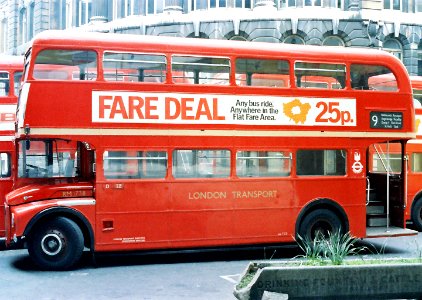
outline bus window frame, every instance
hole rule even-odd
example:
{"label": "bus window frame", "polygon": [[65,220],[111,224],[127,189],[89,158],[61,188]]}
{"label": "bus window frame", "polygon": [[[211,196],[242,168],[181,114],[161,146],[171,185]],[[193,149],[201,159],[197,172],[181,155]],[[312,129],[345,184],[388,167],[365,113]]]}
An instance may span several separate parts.
{"label": "bus window frame", "polygon": [[[101,74],[101,81],[108,82],[106,83],[111,83],[115,82],[115,83],[136,84],[164,84],[168,82],[169,67],[169,63],[168,56],[163,52],[156,52],[152,53],[131,51],[124,51],[110,50],[104,49],[106,50],[101,51],[101,60],[99,64],[101,65],[101,71],[98,72]],[[118,81],[108,80],[106,79],[104,69],[105,71],[104,64],[106,62],[105,57],[106,53],[123,54],[148,55],[153,56],[160,56],[164,57],[165,75],[164,80],[160,82],[156,82],[136,81]],[[98,75],[97,78],[99,77]]]}
{"label": "bus window frame", "polygon": [[[298,70],[302,72],[313,71],[323,73],[328,73],[332,72],[337,73],[342,71],[344,75],[344,80],[343,84],[335,77],[331,76],[323,76],[332,79],[329,80],[334,80],[340,85],[341,89],[334,89],[334,90],[338,91],[347,89],[347,75],[350,70],[350,66],[345,62],[316,60],[296,60],[293,64],[293,70],[291,71],[294,79],[294,86],[298,89],[308,89],[327,90],[331,91],[333,90],[328,84],[327,88],[303,87],[298,85],[299,78],[296,72]],[[302,67],[298,69],[297,64],[312,64],[316,65],[317,64],[322,65],[320,64],[329,65],[336,65],[343,66],[345,70],[332,69],[334,70],[328,69],[313,69]],[[306,74],[299,77],[309,77],[317,76],[322,77],[323,75],[319,74],[315,75],[316,74]]]}
{"label": "bus window frame", "polygon": [[[99,59],[102,53],[96,49],[91,48],[91,49],[81,47],[79,48],[75,48],[67,46],[68,47],[46,47],[38,50],[31,55],[32,48],[29,49],[27,53],[29,62],[28,61],[29,70],[31,70],[30,74],[25,77],[25,81],[32,80],[36,81],[61,82],[65,81],[68,82],[85,82],[104,81],[104,79],[99,77],[103,77],[102,63]],[[47,79],[37,78],[33,76],[36,72],[36,61],[39,55],[45,51],[73,51],[90,52],[94,53],[96,58],[95,61],[96,62],[95,71],[96,71],[95,78],[89,79],[77,80],[73,80],[73,73],[69,71],[69,74],[72,79],[60,80],[53,80],[49,78]],[[68,65],[62,64],[62,66],[76,67],[79,65]],[[31,57],[35,57],[35,60],[30,59]],[[25,63],[25,70],[27,69],[27,65]],[[40,65],[50,65],[48,64],[37,64]]]}
{"label": "bus window frame", "polygon": [[[194,55],[187,53],[174,52],[169,55],[170,59],[168,65],[169,68],[168,71],[170,75],[171,83],[177,85],[183,85],[206,86],[214,86],[216,85],[221,87],[225,87],[232,86],[232,74],[233,76],[232,70],[234,69],[233,64],[232,57],[228,56],[224,56],[208,55],[207,54],[201,55]],[[227,80],[224,81],[228,82],[226,84],[204,83],[199,82],[197,83],[184,82],[182,83],[175,82],[174,78],[174,73],[178,71],[173,71],[173,64],[180,65],[196,65],[194,64],[178,63],[174,63],[174,57],[200,58],[219,59],[224,59],[228,61],[228,66],[223,65],[216,65],[222,68],[224,67],[228,68],[228,72],[223,74],[227,74],[228,76]],[[198,75],[198,80],[202,79]],[[214,64],[208,66],[216,66]],[[215,80],[214,76],[211,80]],[[207,65],[205,64],[197,64],[200,65]],[[182,78],[187,78],[186,76]],[[217,74],[219,73],[214,73]]]}

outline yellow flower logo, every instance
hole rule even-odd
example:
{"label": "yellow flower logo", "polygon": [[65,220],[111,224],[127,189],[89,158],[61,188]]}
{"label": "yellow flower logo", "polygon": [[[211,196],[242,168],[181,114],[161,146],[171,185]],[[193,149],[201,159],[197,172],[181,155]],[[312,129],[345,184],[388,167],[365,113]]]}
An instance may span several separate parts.
{"label": "yellow flower logo", "polygon": [[299,123],[299,122],[303,124],[306,120],[309,111],[311,107],[309,103],[304,103],[304,104],[297,98],[287,103],[283,104],[283,113],[297,124]]}

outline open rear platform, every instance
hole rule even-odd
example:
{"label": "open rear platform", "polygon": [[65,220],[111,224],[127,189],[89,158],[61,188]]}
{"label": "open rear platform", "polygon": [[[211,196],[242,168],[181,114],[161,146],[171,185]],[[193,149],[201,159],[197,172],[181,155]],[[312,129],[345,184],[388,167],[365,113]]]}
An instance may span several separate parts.
{"label": "open rear platform", "polygon": [[371,237],[390,237],[399,236],[416,235],[419,233],[418,232],[414,230],[403,228],[391,226],[389,227],[368,227],[366,230],[366,234],[368,238]]}

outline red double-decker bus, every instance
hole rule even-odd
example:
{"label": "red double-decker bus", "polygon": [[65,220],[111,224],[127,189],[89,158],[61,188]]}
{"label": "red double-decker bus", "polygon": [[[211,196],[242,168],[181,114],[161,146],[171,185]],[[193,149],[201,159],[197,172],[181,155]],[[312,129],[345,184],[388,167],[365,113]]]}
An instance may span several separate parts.
{"label": "red double-decker bus", "polygon": [[[163,37],[61,32],[43,32],[35,38],[26,56],[26,67],[18,105],[16,150],[18,167],[15,188],[6,198],[7,243],[24,243],[34,261],[42,268],[65,269],[75,265],[85,246],[93,252],[128,250],[175,249],[291,242],[298,236],[312,239],[318,231],[350,231],[355,237],[368,237],[412,234],[416,233],[405,228],[405,172],[387,174],[370,172],[371,149],[379,147],[400,147],[404,152],[407,140],[414,138],[414,111],[410,81],[405,68],[398,59],[382,51],[226,41]],[[394,78],[391,88],[383,90],[374,78],[385,74]],[[398,161],[404,167],[405,160],[402,154]],[[329,84],[310,84],[315,81]]]}
{"label": "red double-decker bus", "polygon": [[19,86],[22,74],[23,66],[23,57],[3,55],[0,55],[0,196],[2,200],[0,204],[0,242],[4,247],[5,234],[4,203],[5,195],[12,190],[13,181],[12,174],[12,160],[15,156],[14,153],[15,147],[13,141],[15,134],[15,129],[14,125],[15,121],[17,97],[19,90]]}
{"label": "red double-decker bus", "polygon": [[406,206],[406,219],[412,222],[414,226],[418,231],[422,231],[422,127],[421,123],[422,119],[422,77],[416,76],[412,76],[410,77],[413,90],[415,105],[415,123],[417,138],[409,141],[407,146],[408,162],[408,171],[407,194],[408,194]]}

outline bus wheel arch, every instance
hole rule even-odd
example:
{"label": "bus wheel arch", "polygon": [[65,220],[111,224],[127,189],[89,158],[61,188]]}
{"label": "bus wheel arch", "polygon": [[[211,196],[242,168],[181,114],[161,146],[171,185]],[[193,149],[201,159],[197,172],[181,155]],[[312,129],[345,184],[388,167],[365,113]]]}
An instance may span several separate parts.
{"label": "bus wheel arch", "polygon": [[[79,212],[71,208],[65,207],[55,207],[44,210],[33,217],[26,227],[24,234],[28,250],[28,251],[34,255],[34,250],[43,251],[45,255],[49,251],[53,252],[49,254],[54,254],[54,250],[43,249],[39,247],[43,238],[45,243],[50,242],[53,246],[56,242],[60,246],[63,237],[61,231],[65,232],[73,239],[75,239],[76,248],[73,250],[77,252],[77,261],[82,253],[84,246],[90,248],[92,253],[94,250],[94,237],[92,228],[85,216]],[[75,261],[65,262],[63,266],[58,263],[56,269],[66,269],[72,266],[76,262],[76,258]],[[50,232],[43,237],[39,236],[41,232],[46,232],[50,228]],[[32,241],[34,238],[38,243],[36,250]],[[38,266],[45,267],[42,262],[37,262]],[[54,227],[58,227],[58,229],[51,229]]]}
{"label": "bus wheel arch", "polygon": [[313,201],[303,208],[299,214],[297,219],[295,231],[296,233],[296,240],[300,235],[301,238],[310,239],[314,238],[314,230],[322,229],[324,231],[330,228],[341,228],[341,233],[345,233],[349,231],[349,222],[346,214],[343,208],[333,200],[327,199],[318,199]]}
{"label": "bus wheel arch", "polygon": [[411,219],[413,223],[413,225],[416,229],[417,231],[422,232],[422,194],[419,194],[414,200],[412,203],[411,210]]}

